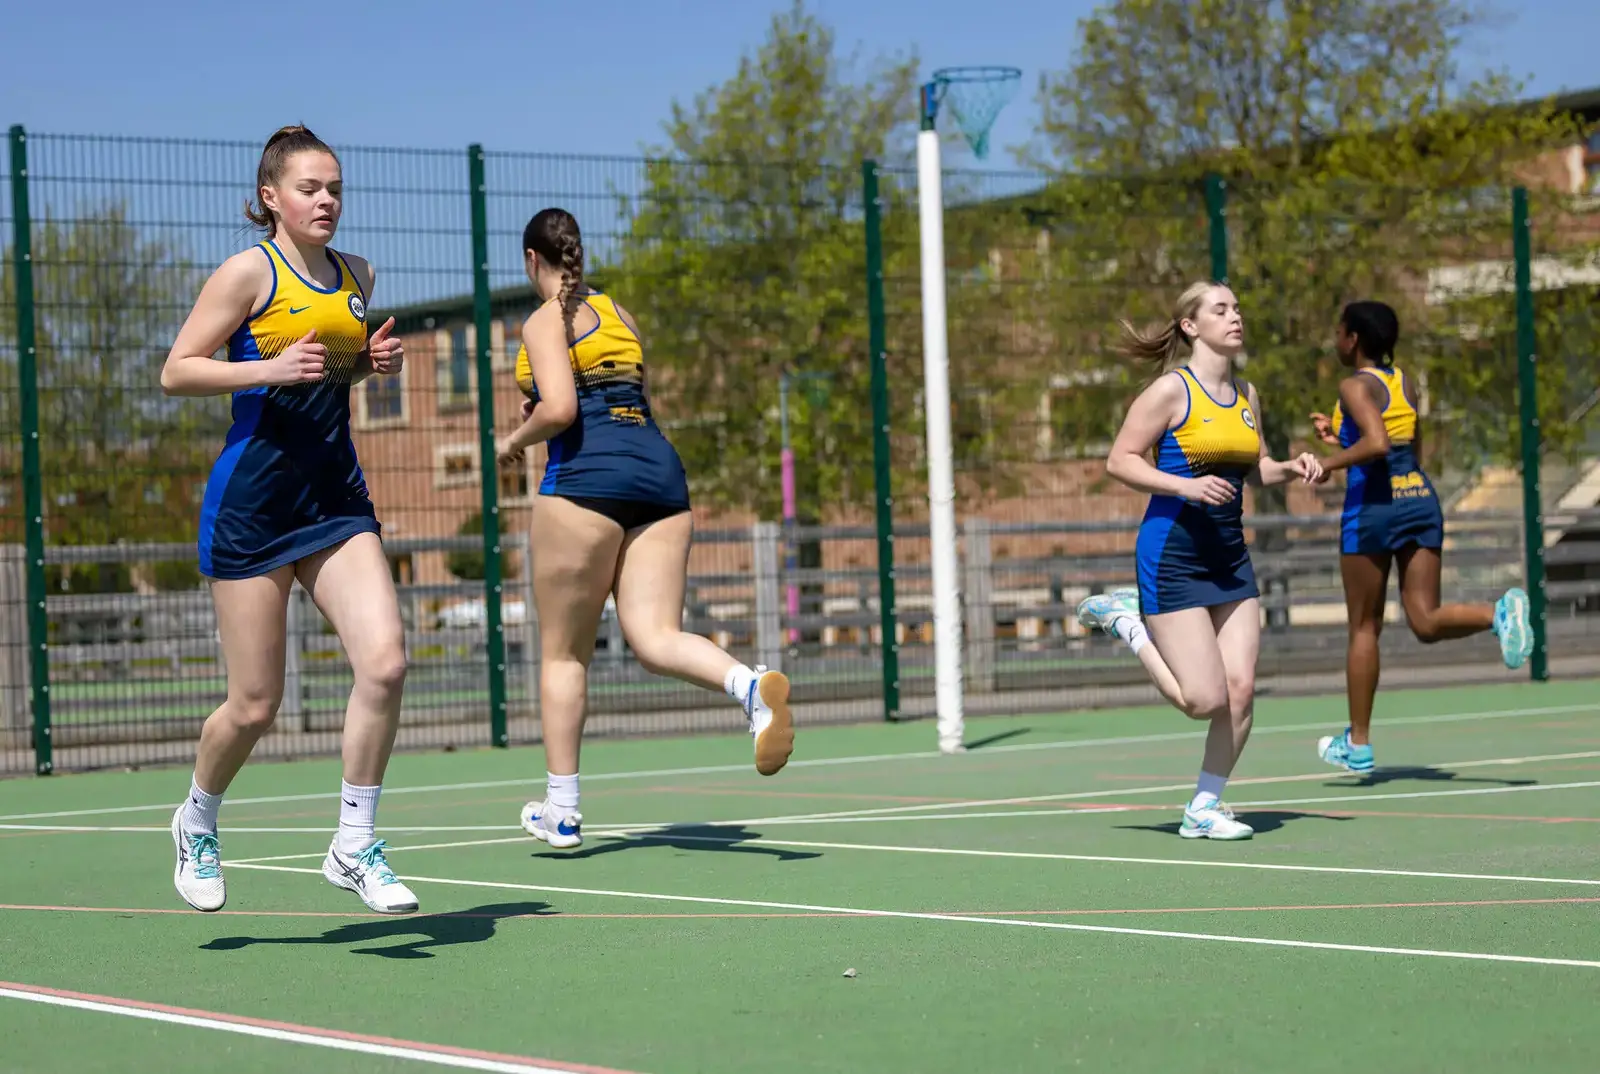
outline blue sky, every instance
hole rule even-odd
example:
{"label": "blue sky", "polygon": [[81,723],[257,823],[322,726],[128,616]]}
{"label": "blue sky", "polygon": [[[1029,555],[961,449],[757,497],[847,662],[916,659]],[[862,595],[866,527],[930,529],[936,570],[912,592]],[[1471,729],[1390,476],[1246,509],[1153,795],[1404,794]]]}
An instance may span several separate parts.
{"label": "blue sky", "polygon": [[[90,0],[68,4],[23,0],[7,10],[5,60],[0,65],[0,121],[43,131],[260,140],[283,122],[305,122],[332,143],[456,148],[477,140],[491,148],[547,152],[631,154],[657,140],[672,99],[685,100],[731,73],[741,53],[759,44],[771,14],[788,0],[684,0],[680,4],[619,0],[604,5],[502,0],[398,0],[315,5],[231,4],[186,0],[150,5]],[[1040,71],[1064,67],[1074,43],[1076,20],[1094,6],[1085,0],[812,0],[812,8],[836,28],[842,51],[858,48],[865,57],[918,52],[926,71],[946,64],[1001,63],[1024,68],[1024,88],[996,125],[991,167],[1013,163],[1005,149],[1027,138],[1038,111],[1032,98]],[[1600,4],[1593,0],[1501,0],[1501,22],[1464,57],[1468,66],[1505,65],[1538,93],[1600,86]]]}

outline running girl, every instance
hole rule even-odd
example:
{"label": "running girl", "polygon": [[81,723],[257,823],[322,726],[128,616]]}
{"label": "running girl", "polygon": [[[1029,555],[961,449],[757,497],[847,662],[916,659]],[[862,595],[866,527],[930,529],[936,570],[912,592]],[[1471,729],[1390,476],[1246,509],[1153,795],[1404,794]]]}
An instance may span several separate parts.
{"label": "running girl", "polygon": [[1420,434],[1416,385],[1393,364],[1401,325],[1394,310],[1383,302],[1359,301],[1345,306],[1334,336],[1341,363],[1355,372],[1343,379],[1332,418],[1318,412],[1311,415],[1318,438],[1341,449],[1322,460],[1323,478],[1337,469],[1350,470],[1341,519],[1341,571],[1348,612],[1347,685],[1349,724],[1339,735],[1325,736],[1318,743],[1318,755],[1330,764],[1361,774],[1373,770],[1374,758],[1369,735],[1373,704],[1379,677],[1379,643],[1391,563],[1398,564],[1400,597],[1409,626],[1418,640],[1428,644],[1492,631],[1498,638],[1505,666],[1515,669],[1525,661],[1533,646],[1528,599],[1523,589],[1512,587],[1494,604],[1439,604],[1444,519],[1436,491],[1420,464]]}
{"label": "running girl", "polygon": [[656,424],[649,402],[638,322],[613,299],[585,285],[580,225],[569,212],[551,207],[535,215],[525,227],[522,243],[526,272],[542,303],[525,322],[516,370],[517,384],[526,396],[521,425],[498,443],[501,460],[520,460],[531,446],[548,440],[548,460],[533,510],[534,594],[541,646],[540,703],[547,764],[547,798],[525,804],[520,818],[525,831],[559,849],[580,846],[579,755],[586,708],[587,673],[604,604],[612,593],[626,641],[646,670],[725,691],[741,705],[753,739],[757,772],[770,776],[785,767],[794,746],[788,679],[779,672],[745,666],[705,638],[681,630],[692,528],[687,478],[678,454]]}
{"label": "running girl", "polygon": [[[209,580],[227,672],[227,698],[203,725],[188,799],[173,814],[171,830],[176,849],[175,886],[183,900],[199,911],[219,911],[226,897],[216,820],[224,793],[276,716],[284,687],[287,603],[297,578],[336,631],[356,677],[344,720],[340,826],[321,867],[328,882],[354,892],[377,913],[409,913],[419,908],[416,897],[392,872],[375,831],[376,809],[399,718],[406,663],[402,619],[375,515],[349,433],[351,384],[371,374],[394,375],[403,367],[403,349],[390,320],[368,337],[365,320],[375,275],[367,261],[329,248],[342,212],[342,174],[335,154],[307,128],[291,125],[272,135],[258,161],[256,205],[246,205],[247,217],[267,234],[263,242],[225,261],[205,284],[165,362],[160,381],[168,396],[232,396],[233,425],[206,485],[199,523],[199,568]],[[227,361],[210,357],[226,344]]]}
{"label": "running girl", "polygon": [[1183,838],[1248,839],[1254,834],[1222,801],[1223,791],[1250,734],[1260,629],[1259,593],[1242,526],[1242,484],[1277,485],[1298,477],[1309,482],[1321,472],[1309,452],[1285,463],[1271,459],[1259,431],[1261,409],[1255,388],[1234,378],[1234,361],[1243,349],[1243,323],[1237,299],[1224,284],[1194,283],[1179,298],[1172,320],[1142,332],[1124,322],[1127,356],[1161,366],[1162,373],[1130,406],[1106,463],[1109,475],[1151,497],[1136,540],[1137,589],[1090,596],[1078,606],[1079,622],[1127,641],[1164,697],[1189,717],[1210,723],[1197,786],[1178,831]]}

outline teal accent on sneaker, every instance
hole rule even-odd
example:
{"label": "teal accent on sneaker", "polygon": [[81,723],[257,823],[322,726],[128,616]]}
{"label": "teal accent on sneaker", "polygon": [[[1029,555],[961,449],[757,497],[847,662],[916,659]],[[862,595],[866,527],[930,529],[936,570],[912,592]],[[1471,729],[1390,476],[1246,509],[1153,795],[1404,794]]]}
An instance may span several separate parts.
{"label": "teal accent on sneaker", "polygon": [[220,875],[220,847],[218,838],[215,834],[205,833],[187,834],[188,856],[195,864],[193,874],[198,879],[214,879]]}
{"label": "teal accent on sneaker", "polygon": [[387,843],[380,839],[356,855],[355,859],[367,870],[376,874],[381,884],[386,885],[398,883],[398,879],[387,862],[384,852]]}
{"label": "teal accent on sneaker", "polygon": [[1493,630],[1499,641],[1505,666],[1514,669],[1520,667],[1532,653],[1534,643],[1529,600],[1525,591],[1519,587],[1512,587],[1495,604]]}
{"label": "teal accent on sneaker", "polygon": [[1349,728],[1347,728],[1337,736],[1326,737],[1319,742],[1319,756],[1327,763],[1354,773],[1363,774],[1371,772],[1375,766],[1373,750],[1370,744],[1356,745],[1349,741]]}

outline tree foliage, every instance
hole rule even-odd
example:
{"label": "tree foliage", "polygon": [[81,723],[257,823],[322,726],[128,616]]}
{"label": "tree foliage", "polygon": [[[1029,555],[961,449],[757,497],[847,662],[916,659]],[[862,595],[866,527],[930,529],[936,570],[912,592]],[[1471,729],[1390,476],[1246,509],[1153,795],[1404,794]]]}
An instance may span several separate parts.
{"label": "tree foliage", "polygon": [[[200,489],[227,425],[227,400],[182,400],[165,398],[159,387],[159,370],[205,274],[169,238],[132,223],[122,202],[82,206],[65,220],[48,217],[36,223],[33,242],[37,385],[46,541],[53,545],[189,540],[194,536]],[[15,365],[8,365],[6,394],[11,398],[3,413],[8,499],[21,505],[19,435]],[[127,588],[127,569],[85,567],[56,571],[55,586],[74,589]],[[10,301],[0,307],[0,332],[15,340],[15,309]],[[13,257],[7,249],[0,284],[9,300],[15,293]],[[185,571],[158,570],[160,581],[177,585]]]}
{"label": "tree foliage", "polygon": [[[1532,155],[1574,138],[1572,122],[1549,105],[1513,106],[1517,84],[1500,71],[1470,80],[1459,69],[1461,43],[1486,27],[1478,8],[1451,0],[1115,0],[1081,22],[1079,46],[1067,68],[1040,80],[1041,124],[1028,158],[1055,169],[1057,255],[1064,272],[1093,277],[1098,301],[1056,325],[1057,335],[1098,339],[1126,312],[1169,317],[1171,296],[1209,269],[1209,222],[1200,185],[1208,172],[1226,180],[1228,272],[1245,308],[1249,377],[1261,387],[1268,442],[1280,453],[1304,426],[1307,412],[1331,408],[1337,376],[1330,331],[1344,301],[1367,297],[1388,301],[1402,312],[1401,363],[1424,383],[1435,415],[1454,424],[1453,442],[1484,445],[1486,455],[1507,455],[1514,447],[1515,423],[1505,419],[1516,381],[1510,350],[1511,186],[1525,179]],[[1503,278],[1497,286],[1443,294],[1442,267],[1488,261]],[[1091,345],[1077,357],[1088,368],[1107,362]],[[1539,236],[1555,254],[1556,238],[1548,229]],[[1084,434],[1105,435],[1086,420]]]}
{"label": "tree foliage", "polygon": [[865,302],[860,160],[901,158],[907,144],[915,97],[914,61],[878,61],[863,70],[855,57],[839,57],[832,31],[799,2],[773,18],[762,46],[742,58],[734,74],[687,104],[674,103],[662,146],[646,170],[643,191],[626,206],[632,221],[610,273],[620,299],[641,319],[658,415],[684,457],[696,497],[702,501],[775,515],[779,505],[778,385],[780,372],[816,374],[822,389],[790,401],[802,514],[818,518],[823,505],[870,503],[871,453]]}

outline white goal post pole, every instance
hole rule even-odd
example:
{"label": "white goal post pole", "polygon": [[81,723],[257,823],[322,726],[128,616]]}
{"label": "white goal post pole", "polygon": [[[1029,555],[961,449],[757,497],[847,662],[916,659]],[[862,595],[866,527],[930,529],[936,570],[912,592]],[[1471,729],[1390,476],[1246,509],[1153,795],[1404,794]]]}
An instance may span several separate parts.
{"label": "white goal post pole", "polygon": [[936,678],[936,711],[939,748],[948,754],[963,749],[964,724],[962,615],[959,588],[949,381],[941,157],[938,133],[932,127],[932,115],[926,113],[917,142],[918,194],[920,218],[922,310],[923,314],[924,409],[926,420]]}

